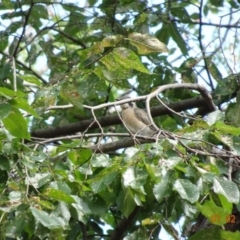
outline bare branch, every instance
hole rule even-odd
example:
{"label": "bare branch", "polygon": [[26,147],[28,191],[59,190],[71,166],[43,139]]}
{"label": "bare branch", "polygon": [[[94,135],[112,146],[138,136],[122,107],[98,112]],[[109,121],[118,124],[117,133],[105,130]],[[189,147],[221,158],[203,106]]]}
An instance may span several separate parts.
{"label": "bare branch", "polygon": [[[92,125],[93,119],[83,120],[84,121],[69,124],[55,127],[51,127],[47,129],[36,130],[32,132],[32,137],[47,138],[51,138],[61,136],[74,134],[77,132],[84,132],[87,128],[94,129],[98,128],[98,125],[95,121]],[[168,104],[168,108],[173,109],[178,112],[194,108],[205,107],[206,105],[206,99],[202,97],[195,98],[184,100],[176,103]],[[98,119],[99,124],[103,127],[114,125],[123,123],[117,114],[108,116],[100,117]],[[165,115],[171,113],[166,107],[162,106],[151,107],[151,114],[153,117]],[[95,109],[99,109],[103,107],[109,106],[116,105],[116,103],[108,103],[107,104],[103,104],[93,107],[95,111]],[[126,100],[122,100],[117,103],[121,103],[131,101],[134,99]],[[209,112],[214,111],[210,107]],[[142,96],[135,99],[142,99]]]}
{"label": "bare branch", "polygon": [[200,22],[199,29],[199,34],[198,36],[199,44],[203,57],[205,67],[208,77],[211,89],[212,89],[213,92],[214,88],[214,87],[212,79],[209,71],[207,62],[205,57],[205,53],[202,42],[202,14],[203,0],[200,1],[199,12],[199,18]]}
{"label": "bare branch", "polygon": [[204,87],[197,84],[181,83],[177,83],[179,84],[170,84],[162,86],[161,86],[158,88],[153,92],[149,94],[148,95],[146,101],[146,109],[152,125],[158,129],[156,125],[155,125],[151,115],[150,106],[150,100],[154,97],[155,97],[162,92],[168,89],[183,88],[185,88],[199,91],[204,99],[206,100],[206,103],[211,111],[217,110],[212,100],[212,98],[211,96]]}
{"label": "bare branch", "polygon": [[[27,24],[28,24],[28,20],[29,20],[32,9],[34,5],[35,4],[31,2],[29,9],[26,15],[25,16],[25,20],[23,26],[22,32],[17,43],[13,52],[12,57],[16,58],[17,57],[18,49],[25,33]],[[23,15],[24,17],[24,14],[22,10],[21,10]]]}

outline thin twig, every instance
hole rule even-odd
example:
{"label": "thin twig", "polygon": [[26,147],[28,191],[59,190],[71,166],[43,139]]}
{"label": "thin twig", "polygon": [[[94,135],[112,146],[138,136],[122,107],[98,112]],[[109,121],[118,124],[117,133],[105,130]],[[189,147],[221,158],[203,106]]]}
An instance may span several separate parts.
{"label": "thin twig", "polygon": [[12,61],[13,71],[13,89],[16,93],[17,89],[17,85],[16,70],[15,59],[16,58],[12,57]]}
{"label": "thin twig", "polygon": [[[81,132],[85,131],[89,129],[95,129],[99,127],[94,121],[94,119],[87,119],[81,121],[64,125],[52,127],[45,129],[34,130],[31,134],[33,137],[46,138],[51,138],[56,137],[73,134],[77,132]],[[168,107],[177,111],[184,111],[193,108],[206,107],[206,102],[207,98],[199,97],[195,97],[195,98],[183,100],[175,103],[168,104]],[[112,125],[121,124],[121,121],[118,115],[114,114],[116,115],[111,115],[102,117],[98,117],[98,122],[104,127]],[[104,107],[112,106],[117,104],[121,104],[126,102],[135,101],[141,99],[146,99],[147,94],[146,96],[143,96],[131,99],[127,99],[116,102],[111,103],[103,104],[93,107],[95,109],[100,109]],[[153,117],[165,115],[170,113],[168,109],[163,106],[156,106],[151,108],[151,113]],[[214,107],[207,107],[209,108],[208,112],[214,111]],[[92,107],[87,106],[89,110]]]}
{"label": "thin twig", "polygon": [[207,61],[205,57],[205,53],[202,42],[202,14],[203,0],[200,1],[199,12],[199,34],[198,38],[200,47],[202,53],[205,66],[205,67],[208,77],[211,89],[213,90],[211,91],[214,91],[214,87],[213,83],[208,67]]}
{"label": "thin twig", "polygon": [[146,107],[147,113],[151,122],[152,125],[156,127],[156,126],[152,118],[150,108],[150,102],[153,97],[155,97],[162,92],[168,89],[182,88],[193,89],[191,90],[196,90],[201,93],[202,96],[205,100],[206,98],[206,104],[208,104],[209,108],[213,110],[216,110],[216,108],[212,100],[212,98],[211,96],[204,87],[197,84],[185,83],[178,83],[176,84],[170,84],[158,87],[155,91],[147,95],[146,102]]}

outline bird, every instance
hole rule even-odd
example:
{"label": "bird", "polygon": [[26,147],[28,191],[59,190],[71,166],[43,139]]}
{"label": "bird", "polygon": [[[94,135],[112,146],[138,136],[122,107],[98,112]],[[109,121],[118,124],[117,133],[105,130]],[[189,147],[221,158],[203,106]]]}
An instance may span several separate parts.
{"label": "bird", "polygon": [[[129,103],[124,103],[120,105],[122,110],[121,113],[121,117],[124,124],[130,132],[132,134],[140,135],[145,136],[152,137],[158,130],[152,125],[147,113],[143,110],[139,108],[132,102],[127,102]],[[130,99],[130,97],[129,96],[126,96],[122,97],[117,99],[117,100]]]}

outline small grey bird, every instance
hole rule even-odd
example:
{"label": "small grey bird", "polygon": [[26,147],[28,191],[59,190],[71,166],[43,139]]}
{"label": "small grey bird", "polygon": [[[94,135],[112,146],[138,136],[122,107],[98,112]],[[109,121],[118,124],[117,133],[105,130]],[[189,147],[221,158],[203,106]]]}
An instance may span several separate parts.
{"label": "small grey bird", "polygon": [[[151,137],[152,136],[158,131],[151,123],[147,113],[143,110],[137,107],[133,102],[128,102],[130,103],[125,103],[120,105],[122,109],[121,116],[124,123],[132,134],[147,136]],[[118,99],[116,100],[130,99],[129,95]]]}

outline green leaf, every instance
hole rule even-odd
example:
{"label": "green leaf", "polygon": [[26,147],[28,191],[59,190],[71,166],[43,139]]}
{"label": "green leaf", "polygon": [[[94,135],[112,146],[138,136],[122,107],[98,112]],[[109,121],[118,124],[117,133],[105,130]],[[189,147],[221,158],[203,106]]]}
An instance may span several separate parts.
{"label": "green leaf", "polygon": [[173,22],[169,23],[169,33],[172,37],[173,39],[181,50],[184,55],[187,56],[188,54],[188,50],[186,46],[185,40],[183,39],[181,34],[179,32],[175,22],[171,21]]}
{"label": "green leaf", "polygon": [[240,131],[239,127],[235,127],[235,126],[228,125],[221,121],[218,121],[213,125],[213,129],[217,129],[215,130],[222,132],[220,133],[230,134],[235,136],[239,136],[240,135]]}
{"label": "green leaf", "polygon": [[191,83],[197,83],[198,79],[197,80],[197,76],[193,68],[198,64],[201,59],[195,58],[189,58],[183,62],[180,66],[179,69],[180,74],[181,72],[181,76],[182,82]]}
{"label": "green leaf", "polygon": [[169,32],[169,28],[168,24],[167,24],[163,22],[162,24],[162,28],[158,31],[157,30],[156,35],[160,41],[161,41],[166,44],[169,42],[170,36]]}
{"label": "green leaf", "polygon": [[62,84],[61,89],[61,94],[63,97],[64,98],[74,105],[74,106],[78,108],[79,112],[82,114],[84,114],[84,110],[83,106],[82,97],[78,91],[77,90],[75,86],[71,83],[66,82]]}
{"label": "green leaf", "polygon": [[192,21],[186,9],[187,8],[181,7],[172,7],[171,10],[172,15],[175,16],[180,19],[182,23],[191,23]]}
{"label": "green leaf", "polygon": [[238,103],[231,103],[228,105],[225,115],[226,113],[226,119],[228,122],[228,123],[237,127],[239,127],[240,125],[240,104]]}
{"label": "green leaf", "polygon": [[[91,187],[94,193],[97,193],[101,191],[111,184],[115,179],[117,175],[117,172],[114,172],[107,175],[108,176],[103,177],[97,181],[94,181],[91,185]],[[99,176],[98,177],[99,179]]]}
{"label": "green leaf", "polygon": [[6,227],[5,232],[6,236],[20,235],[24,229],[27,225],[27,219],[25,218],[28,218],[27,214],[24,215],[20,213],[19,215],[14,218],[11,222],[12,223],[5,226]]}
{"label": "green leaf", "polygon": [[204,204],[200,205],[202,204],[197,203],[197,206],[198,208],[204,216],[208,218],[209,221],[213,224],[221,226],[227,222],[227,218],[229,215],[229,213],[225,212],[225,209],[221,207],[219,207],[214,203],[212,199],[210,201],[208,200],[205,201]]}
{"label": "green leaf", "polygon": [[4,155],[0,155],[0,169],[3,170],[9,171],[10,169],[10,163],[9,159],[5,156]]}
{"label": "green leaf", "polygon": [[206,59],[209,71],[215,80],[219,82],[220,81],[222,80],[222,75],[220,71],[218,69],[216,65],[211,59],[207,58]]}
{"label": "green leaf", "polygon": [[2,96],[8,99],[12,99],[12,97],[24,97],[25,94],[19,91],[16,91],[16,92],[7,88],[0,87],[0,96]]}
{"label": "green leaf", "polygon": [[87,180],[87,183],[92,185],[91,186],[92,190],[96,193],[101,191],[107,187],[110,184],[114,181],[119,173],[119,166],[118,164],[104,169],[97,174],[94,178]]}
{"label": "green leaf", "polygon": [[207,121],[209,125],[212,125],[219,120],[223,119],[224,117],[224,115],[221,111],[217,110],[215,111],[210,113],[207,118]]}
{"label": "green leaf", "polygon": [[153,182],[159,182],[159,178],[162,174],[161,175],[161,170],[159,168],[155,168],[157,167],[153,164],[145,164],[145,166],[150,178],[153,180],[155,181]]}
{"label": "green leaf", "polygon": [[112,162],[110,158],[108,156],[101,154],[97,155],[94,155],[92,159],[91,158],[92,164],[92,166],[95,167],[107,167],[111,166]]}
{"label": "green leaf", "polygon": [[74,200],[71,196],[60,190],[55,189],[51,188],[48,188],[44,190],[43,195],[46,197],[51,198],[56,200],[61,201],[68,203],[72,203],[76,202]]}
{"label": "green leaf", "polygon": [[193,240],[208,239],[215,239],[234,240],[240,239],[240,232],[238,231],[235,232],[225,231],[218,227],[213,227],[211,228],[207,228],[203,230],[201,230],[196,233],[189,238],[189,240]]}
{"label": "green leaf", "polygon": [[132,50],[122,47],[120,48],[115,48],[113,51],[113,56],[117,63],[127,69],[134,69],[140,72],[146,73],[149,74],[149,70],[145,68],[145,67],[141,62],[139,58]]}
{"label": "green leaf", "polygon": [[91,157],[92,153],[93,152],[89,149],[83,149],[82,147],[82,149],[70,151],[68,154],[68,157],[71,162],[75,165],[81,165],[87,161]]}
{"label": "green leaf", "polygon": [[239,196],[240,198],[239,191],[239,190],[236,184],[233,182],[227,179],[224,179],[217,177],[214,180],[213,189],[215,193],[217,193],[221,194],[226,197],[228,201],[237,204],[239,201]]}
{"label": "green leaf", "polygon": [[7,8],[12,9],[14,8],[13,3],[12,4],[11,0],[2,0],[2,4]]}
{"label": "green leaf", "polygon": [[103,39],[101,43],[103,47],[113,47],[117,45],[124,37],[125,36],[120,35],[119,33],[118,35],[108,36]]}
{"label": "green leaf", "polygon": [[213,99],[215,104],[218,105],[224,102],[229,100],[232,94],[237,92],[239,87],[236,80],[238,78],[238,74],[232,74],[230,75],[218,82],[217,86],[213,94]]}
{"label": "green leaf", "polygon": [[53,181],[52,183],[51,181],[50,188],[52,188],[60,190],[69,195],[71,193],[71,189],[67,184],[66,182],[57,181]]}
{"label": "green leaf", "polygon": [[5,185],[8,179],[8,172],[5,170],[0,170],[0,183],[4,185]]}
{"label": "green leaf", "polygon": [[123,183],[124,187],[130,187],[134,189],[143,194],[146,194],[144,189],[143,186],[145,184],[147,177],[147,172],[146,174],[145,170],[139,169],[135,167],[129,167],[122,173]]}
{"label": "green leaf", "polygon": [[218,7],[222,7],[223,5],[223,0],[210,0],[210,3],[215,6]]}
{"label": "green leaf", "polygon": [[4,31],[0,31],[0,40],[1,38],[0,45],[0,51],[4,51],[5,49],[8,45],[8,36],[6,36]]}
{"label": "green leaf", "polygon": [[8,102],[13,106],[17,108],[19,108],[29,113],[35,117],[37,118],[41,118],[35,110],[28,104],[27,100],[26,100],[22,98],[16,98],[18,99],[13,99]]}
{"label": "green leaf", "polygon": [[50,229],[62,228],[65,227],[65,222],[62,218],[51,215],[44,211],[38,210],[37,208],[31,207],[30,207],[30,209],[33,215],[37,222],[39,222],[44,226]]}
{"label": "green leaf", "polygon": [[1,103],[0,106],[0,119],[3,119],[8,116],[12,109],[12,106],[8,103]]}
{"label": "green leaf", "polygon": [[[149,237],[148,233],[146,229],[139,229],[135,231],[130,234],[129,234],[122,239],[124,240],[144,240],[149,239]],[[155,228],[154,229],[155,231]]]}
{"label": "green leaf", "polygon": [[235,127],[230,125],[228,125],[220,121],[217,121],[212,127],[212,129],[216,130],[222,133],[229,134],[236,136],[239,136],[240,135],[240,131],[239,127]]}
{"label": "green leaf", "polygon": [[181,206],[183,210],[183,212],[186,217],[188,217],[192,219],[194,219],[199,212],[199,211],[196,206],[194,203],[194,205],[189,203],[190,202],[185,201],[181,201]]}
{"label": "green leaf", "polygon": [[37,202],[39,204],[44,208],[46,208],[48,210],[54,210],[55,208],[54,204],[52,202],[39,199]]}
{"label": "green leaf", "polygon": [[46,6],[42,5],[34,5],[32,14],[35,18],[39,18],[48,19],[48,10]]}
{"label": "green leaf", "polygon": [[42,84],[42,83],[36,76],[30,75],[20,75],[22,76],[18,76],[25,81],[30,83],[35,84],[38,86],[41,86]]}
{"label": "green leaf", "polygon": [[169,196],[171,192],[172,189],[171,184],[169,177],[170,177],[170,173],[168,172],[167,174],[163,176],[160,182],[160,183],[155,184],[153,190],[154,195],[158,202],[161,202],[164,198]]}
{"label": "green leaf", "polygon": [[221,204],[224,209],[225,213],[230,214],[232,213],[233,205],[233,204],[228,201],[226,197],[221,194],[218,194],[218,196],[220,200]]}
{"label": "green leaf", "polygon": [[134,209],[136,205],[135,201],[134,200],[132,190],[130,188],[126,188],[128,189],[125,189],[122,197],[124,198],[120,199],[121,203],[121,209],[123,214],[126,218],[131,214]]}
{"label": "green leaf", "polygon": [[39,188],[46,184],[51,178],[51,174],[49,173],[37,173],[32,177],[29,176],[25,178],[25,184],[27,185],[31,185],[35,188]]}
{"label": "green leaf", "polygon": [[72,204],[72,205],[77,207],[79,210],[85,214],[90,214],[92,213],[89,207],[88,206],[87,202],[83,199],[77,196],[73,196],[75,195],[72,196],[75,202],[75,203]]}
{"label": "green leaf", "polygon": [[13,136],[26,139],[30,139],[30,135],[28,131],[28,128],[27,123],[23,117],[19,110],[14,108],[11,112],[6,118],[2,119],[4,126]]}
{"label": "green leaf", "polygon": [[183,159],[177,156],[169,156],[166,160],[164,159],[161,160],[161,163],[165,168],[170,169],[174,169],[177,164],[182,161],[183,161]]}
{"label": "green leaf", "polygon": [[122,67],[121,65],[117,64],[115,60],[111,54],[106,55],[101,61],[106,67],[106,68],[98,66],[95,67],[94,72],[99,79],[106,81],[106,80],[110,83],[119,88],[130,88],[131,86],[127,80],[133,76],[131,69],[127,69]]}
{"label": "green leaf", "polygon": [[86,215],[92,214],[92,213],[88,206],[87,202],[77,196],[72,196],[75,202],[71,204],[75,210],[76,211],[73,215],[72,213],[71,216],[86,224],[87,222]]}
{"label": "green leaf", "polygon": [[175,190],[179,193],[182,198],[187,200],[192,203],[196,202],[198,200],[199,196],[199,191],[197,187],[188,180],[186,179],[177,179],[174,184],[174,186]]}
{"label": "green leaf", "polygon": [[123,173],[122,177],[123,175],[123,185],[126,187],[132,186],[132,187],[134,186],[136,181],[136,176],[135,169],[134,167],[130,167]]}
{"label": "green leaf", "polygon": [[233,136],[232,138],[233,142],[233,145],[231,146],[234,151],[236,151],[237,154],[240,155],[240,137]]}

